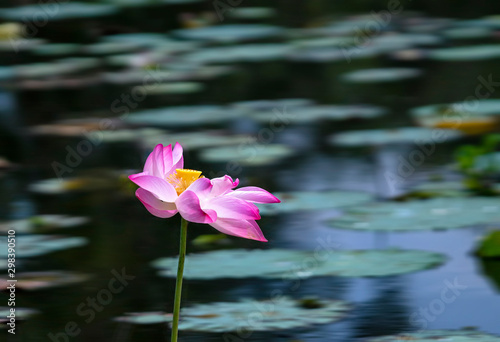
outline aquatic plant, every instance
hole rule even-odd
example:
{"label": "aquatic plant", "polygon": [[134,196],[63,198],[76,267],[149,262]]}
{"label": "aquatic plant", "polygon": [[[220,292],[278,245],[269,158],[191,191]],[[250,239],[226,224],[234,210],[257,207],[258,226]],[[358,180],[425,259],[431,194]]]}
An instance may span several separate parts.
{"label": "aquatic plant", "polygon": [[162,218],[169,218],[180,212],[181,218],[181,236],[172,328],[172,341],[177,341],[177,336],[184,265],[186,251],[187,229],[188,222],[203,223],[208,224],[225,234],[261,241],[267,241],[256,222],[260,218],[259,209],[254,203],[277,203],[281,201],[265,190],[257,187],[245,187],[233,190],[239,183],[239,179],[233,180],[228,174],[222,177],[211,179],[204,178],[201,171],[184,169],[183,150],[181,144],[177,143],[172,150],[172,145],[165,146],[158,144],[148,157],[145,163],[143,172],[129,176],[130,180],[140,187],[136,192],[136,196],[152,215]]}

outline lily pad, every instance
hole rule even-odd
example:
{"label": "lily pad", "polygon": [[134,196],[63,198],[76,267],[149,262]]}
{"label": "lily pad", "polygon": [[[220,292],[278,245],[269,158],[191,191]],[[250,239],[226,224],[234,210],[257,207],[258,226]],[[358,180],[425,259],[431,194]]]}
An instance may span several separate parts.
{"label": "lily pad", "polygon": [[172,107],[148,110],[133,113],[127,116],[124,120],[132,124],[138,124],[152,126],[166,127],[177,126],[197,126],[209,124],[226,125],[231,121],[240,117],[244,114],[239,111],[229,109],[225,107],[212,105],[202,105],[198,106],[192,106]]}
{"label": "lily pad", "polygon": [[365,130],[344,132],[333,135],[328,139],[329,143],[336,146],[351,147],[371,146],[395,144],[407,143],[409,144],[414,143],[431,142],[435,143],[440,142],[448,142],[460,138],[463,134],[457,130],[445,129],[433,129],[413,127],[404,127],[406,128]]}
{"label": "lily pad", "polygon": [[292,156],[295,152],[291,147],[281,144],[258,144],[255,139],[251,139],[245,144],[241,144],[237,146],[232,146],[216,147],[202,150],[199,156],[200,160],[206,162],[217,163],[232,162],[244,166],[255,166],[270,165],[278,162],[282,159]]}
{"label": "lily pad", "polygon": [[43,20],[50,20],[54,21],[59,20],[65,20],[83,18],[94,18],[113,15],[117,12],[117,8],[109,5],[102,5],[74,2],[59,2],[56,7],[54,4],[48,3],[47,4],[39,3],[31,5],[0,9],[0,18],[4,20],[23,21],[27,18],[46,18]]}
{"label": "lily pad", "polygon": [[[332,251],[326,260],[318,260],[313,251],[283,250],[279,249],[261,250],[248,250],[237,249],[233,250],[224,250],[188,255],[186,261],[185,279],[206,280],[225,278],[240,279],[254,277],[273,279],[291,279],[330,276],[353,277],[371,277],[395,275],[413,272],[433,267],[443,263],[445,258],[440,254],[423,251],[401,250],[370,250]],[[157,273],[161,276],[175,278],[178,261],[177,257],[158,259],[151,264],[161,270]]]}
{"label": "lily pad", "polygon": [[500,100],[496,99],[488,99],[486,100],[479,100],[475,103],[474,108],[470,108],[463,103],[436,104],[417,107],[410,110],[410,115],[419,125],[427,127],[450,128],[458,129],[470,134],[474,134],[481,133],[493,130],[500,119]]}
{"label": "lily pad", "polygon": [[345,191],[326,191],[324,192],[281,192],[273,194],[276,196],[282,201],[279,206],[274,206],[267,204],[258,204],[261,215],[273,215],[281,213],[299,212],[303,211],[333,209],[353,205],[358,205],[365,202],[371,201],[373,198],[370,194],[366,193]]}
{"label": "lily pad", "polygon": [[500,152],[496,152],[494,153],[486,154],[478,157],[475,162],[473,169],[478,172],[499,172],[500,170]]}
{"label": "lily pad", "polygon": [[251,111],[267,111],[272,112],[277,109],[279,110],[285,108],[287,109],[292,108],[302,108],[314,105],[314,101],[310,99],[294,98],[289,99],[279,99],[259,100],[255,100],[236,102],[230,105],[239,109],[245,109]]}
{"label": "lily pad", "polygon": [[241,62],[264,61],[268,61],[284,59],[287,54],[292,51],[292,47],[287,44],[247,44],[245,45],[226,46],[222,47],[204,48],[186,55],[182,57],[186,62],[198,64],[225,64]]}
{"label": "lily pad", "polygon": [[69,178],[61,179],[57,178],[42,180],[30,184],[28,188],[31,192],[46,195],[59,195],[73,192],[75,193],[80,192],[89,192],[114,188],[115,185],[104,179],[90,178],[79,178],[75,177],[73,178]]}
{"label": "lily pad", "polygon": [[[23,320],[27,319],[39,313],[40,312],[34,309],[16,307],[15,310],[16,320],[18,319]],[[8,316],[12,307],[0,307],[0,317],[3,317],[0,319],[0,323],[6,323],[10,320],[5,316]],[[1,324],[0,326],[6,328],[4,327],[8,327],[4,324]]]}
{"label": "lily pad", "polygon": [[434,181],[430,182],[426,182],[418,185],[410,189],[408,193],[402,196],[400,196],[404,199],[413,198],[425,199],[423,198],[446,197],[462,197],[469,196],[470,194],[465,186],[463,182],[457,181],[441,182]]}
{"label": "lily pad", "polygon": [[483,238],[477,251],[477,255],[483,258],[500,258],[500,230],[491,231],[487,236]]}
{"label": "lily pad", "polygon": [[386,114],[386,110],[380,107],[365,105],[317,105],[315,106],[293,107],[278,116],[275,111],[257,111],[251,114],[252,118],[260,122],[266,123],[270,121],[275,122],[283,116],[283,121],[298,124],[315,122],[319,120],[342,121],[357,119],[372,119],[377,118]]}
{"label": "lily pad", "polygon": [[[91,277],[88,275],[72,272],[62,271],[43,271],[41,272],[24,272],[16,273],[15,277],[17,281],[16,284],[16,288],[28,291],[44,290],[50,288],[66,286],[86,281]],[[9,284],[8,277],[2,277],[0,280],[0,285],[5,289]]]}
{"label": "lily pad", "polygon": [[453,61],[476,61],[481,60],[500,59],[500,45],[475,45],[473,46],[456,47],[448,48],[436,49],[429,52],[428,58],[433,60],[446,61],[448,62]]}
{"label": "lily pad", "polygon": [[498,336],[488,334],[473,330],[426,330],[428,331],[423,331],[404,333],[396,335],[379,337],[367,340],[370,342],[391,342],[402,341],[425,342],[446,341],[469,342],[500,342],[500,337]]}
{"label": "lily pad", "polygon": [[193,132],[166,134],[153,136],[152,134],[140,136],[145,145],[150,146],[152,150],[157,145],[158,141],[168,140],[169,141],[178,141],[182,143],[184,150],[195,150],[209,147],[228,146],[240,145],[249,141],[250,137],[246,135],[228,135],[223,132],[205,130],[200,132]]}
{"label": "lily pad", "polygon": [[182,320],[179,325],[179,330],[216,333],[225,332],[248,331],[272,331],[297,328],[318,324],[325,324],[337,321],[345,317],[351,307],[348,303],[339,300],[315,299],[318,305],[313,308],[304,307],[301,300],[296,300],[286,297],[280,297],[269,300],[260,301],[250,300],[245,300],[238,302],[224,302],[194,305],[189,307],[184,307],[181,311]]}
{"label": "lily pad", "polygon": [[271,18],[276,17],[277,13],[276,9],[268,7],[241,7],[239,8],[235,8],[228,13],[228,17],[234,19],[241,19],[245,20],[252,19],[258,19],[256,20]]}
{"label": "lily pad", "polygon": [[232,43],[257,40],[262,39],[269,39],[275,37],[279,37],[283,35],[286,29],[276,26],[253,24],[237,24],[233,25],[220,25],[189,29],[173,30],[172,35],[181,39],[210,42],[225,43]]}
{"label": "lily pad", "polygon": [[422,71],[418,69],[414,68],[380,68],[378,69],[364,69],[355,71],[345,74],[341,76],[342,80],[351,83],[360,83],[364,84],[371,83],[376,83],[395,82],[415,78],[421,75]]}
{"label": "lily pad", "polygon": [[11,229],[15,230],[17,234],[21,234],[32,233],[38,231],[46,231],[64,228],[70,228],[80,226],[87,223],[91,220],[86,217],[74,217],[63,215],[38,215],[40,216],[35,216],[28,219],[23,219],[1,223],[0,224],[0,231],[5,233]]}
{"label": "lily pad", "polygon": [[117,317],[113,319],[114,321],[132,324],[141,325],[159,324],[172,322],[173,318],[172,314],[161,312],[131,312],[133,313],[128,313],[124,316]]}
{"label": "lily pad", "polygon": [[[35,257],[48,254],[54,252],[79,247],[88,244],[88,239],[81,237],[68,237],[53,235],[24,235],[16,237],[16,258],[20,259],[23,258]],[[0,239],[1,246],[0,249],[0,257],[6,258],[8,254],[8,250],[7,237],[3,236]]]}
{"label": "lily pad", "polygon": [[438,198],[426,200],[419,200],[400,203],[386,202],[366,204],[362,207],[348,208],[343,216],[331,222],[331,227],[358,230],[385,231],[407,231],[418,230],[451,229],[500,221],[500,202],[495,198],[484,197],[460,198]]}

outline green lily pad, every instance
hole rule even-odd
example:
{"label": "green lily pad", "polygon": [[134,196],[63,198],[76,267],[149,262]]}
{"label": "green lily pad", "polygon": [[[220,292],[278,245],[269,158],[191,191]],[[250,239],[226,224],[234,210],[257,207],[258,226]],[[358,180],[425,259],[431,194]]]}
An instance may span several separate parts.
{"label": "green lily pad", "polygon": [[428,330],[426,331],[412,332],[399,334],[397,335],[379,337],[367,340],[370,342],[391,342],[402,341],[425,342],[447,341],[466,342],[500,342],[500,337],[472,330]]}
{"label": "green lily pad", "polygon": [[292,47],[287,44],[248,44],[244,45],[240,45],[206,48],[198,50],[183,56],[183,60],[190,63],[201,64],[225,64],[243,62],[268,61],[284,59],[287,54],[292,51]]}
{"label": "green lily pad", "polygon": [[418,230],[451,229],[500,221],[500,203],[497,198],[482,197],[439,198],[411,201],[401,203],[385,202],[366,204],[362,207],[348,208],[343,216],[330,222],[332,227],[357,230],[386,231],[407,231]]}
{"label": "green lily pad", "polygon": [[162,127],[181,126],[198,126],[206,124],[211,124],[224,125],[242,116],[244,113],[234,110],[230,110],[226,107],[211,105],[201,105],[199,106],[193,106],[171,107],[158,109],[154,109],[136,112],[127,116],[124,120],[128,123]]}
{"label": "green lily pad", "polygon": [[199,132],[191,132],[167,134],[164,132],[158,135],[144,135],[140,137],[146,146],[150,146],[152,150],[157,145],[158,141],[176,141],[180,142],[185,150],[195,150],[210,147],[229,146],[240,145],[249,141],[251,137],[244,135],[228,135],[224,132],[212,131],[203,131]]}
{"label": "green lily pad", "polygon": [[276,17],[277,13],[276,9],[269,7],[241,7],[239,8],[235,8],[227,14],[229,18],[238,19],[245,19],[243,20],[252,19],[264,19]]}
{"label": "green lily pad", "polygon": [[465,197],[470,195],[467,188],[465,187],[464,183],[459,181],[441,182],[432,181],[420,184],[410,189],[408,193],[402,196],[403,199],[414,198],[418,199],[422,199],[438,197]]}
{"label": "green lily pad", "polygon": [[[17,281],[16,284],[16,288],[28,291],[44,290],[50,288],[66,286],[86,281],[91,276],[79,273],[64,271],[44,271],[40,272],[24,272],[16,273],[15,277]],[[0,284],[4,289],[9,285],[8,277],[0,277]]]}
{"label": "green lily pad", "polygon": [[239,109],[245,109],[251,111],[268,111],[272,113],[275,110],[281,110],[284,108],[288,109],[291,108],[303,108],[314,105],[314,101],[310,99],[294,98],[289,99],[279,99],[259,100],[255,100],[236,102],[230,105]]}
{"label": "green lily pad", "polygon": [[[88,244],[88,239],[81,237],[67,237],[52,235],[23,235],[21,236],[16,236],[16,244],[15,248],[16,254],[16,259],[35,257],[48,254],[54,252],[79,247]],[[0,239],[1,246],[0,249],[0,257],[7,258],[8,250],[7,237],[3,235]]]}
{"label": "green lily pad", "polygon": [[172,35],[181,39],[210,42],[231,43],[257,40],[260,39],[268,39],[274,37],[279,37],[283,35],[286,29],[276,26],[253,24],[236,24],[234,25],[220,25],[189,29],[173,30]]}
{"label": "green lily pad", "polygon": [[152,6],[157,6],[163,4],[169,4],[173,5],[180,4],[187,4],[201,2],[204,0],[104,0],[108,3],[121,7],[144,7],[154,5]]}
{"label": "green lily pad", "polygon": [[113,6],[73,2],[67,2],[57,3],[57,6],[52,3],[42,4],[44,3],[39,3],[31,5],[0,9],[0,18],[4,20],[23,21],[27,18],[45,18],[52,21],[85,18],[94,18],[113,15],[117,12],[117,8]]}
{"label": "green lily pad", "polygon": [[377,69],[365,69],[354,71],[340,76],[343,80],[350,83],[360,83],[364,84],[371,83],[376,83],[395,82],[415,78],[421,75],[422,73],[421,69],[411,68],[381,68]]}
{"label": "green lily pad", "polygon": [[419,125],[427,127],[453,127],[465,130],[468,126],[480,124],[482,121],[490,130],[494,129],[495,125],[500,118],[500,100],[496,99],[487,99],[485,100],[479,100],[475,103],[474,108],[470,108],[462,103],[436,104],[417,107],[410,110],[410,115]]}
{"label": "green lily pad", "polygon": [[347,302],[336,300],[316,299],[317,307],[309,308],[303,306],[302,301],[284,297],[274,298],[274,299],[261,301],[245,300],[238,302],[224,302],[194,305],[182,308],[181,313],[182,320],[179,325],[179,330],[187,331],[208,332],[218,333],[223,332],[250,331],[272,331],[297,328],[318,324],[325,324],[337,321],[345,317],[351,307]]}
{"label": "green lily pad", "polygon": [[22,234],[31,233],[39,231],[48,231],[63,228],[68,228],[77,227],[87,223],[91,220],[86,217],[74,217],[63,215],[38,215],[40,216],[35,216],[28,219],[23,219],[1,223],[0,224],[0,232],[6,233],[11,229],[15,230],[17,234]]}
{"label": "green lily pad", "polygon": [[[318,260],[313,251],[283,250],[278,249],[262,250],[224,250],[188,255],[186,261],[185,279],[206,280],[225,278],[233,278],[237,279],[255,277],[274,279],[291,279],[329,276],[352,277],[374,277],[394,275],[409,273],[437,266],[445,262],[445,257],[440,254],[424,251],[390,249],[392,250],[368,250],[332,251],[326,260]],[[166,277],[176,277],[178,257],[162,258],[152,262],[152,266],[161,270],[157,274]]]}
{"label": "green lily pad", "polygon": [[[174,82],[170,83],[165,83],[142,86],[138,86],[139,90],[144,92],[148,95],[169,95],[184,94],[199,93],[205,89],[205,85],[203,83],[195,82]],[[136,92],[133,88],[132,92]]]}
{"label": "green lily pad", "polygon": [[67,55],[76,54],[81,51],[82,45],[78,44],[64,43],[54,43],[52,44],[44,44],[36,47],[32,49],[32,53],[39,56],[46,56],[55,57],[63,55]]}
{"label": "green lily pad", "polygon": [[282,213],[299,212],[303,211],[318,210],[333,209],[347,206],[356,205],[373,200],[373,197],[367,193],[344,191],[327,191],[323,192],[280,192],[273,194],[281,200],[280,205],[258,204],[261,215],[274,215]]}
{"label": "green lily pad", "polygon": [[[315,105],[317,106],[296,107],[288,108],[284,111],[280,111],[281,114],[277,115],[275,111],[268,110],[264,111],[257,111],[253,113],[250,113],[252,117],[259,122],[267,123],[270,122],[276,122],[276,120],[283,120],[283,122],[288,122],[296,124],[315,122],[319,120],[342,121],[357,119],[372,119],[380,117],[386,114],[386,110],[382,108],[368,105]],[[284,107],[278,107],[279,110]]]}
{"label": "green lily pad", "polygon": [[168,313],[160,312],[131,312],[133,313],[128,313],[124,316],[117,317],[112,320],[119,322],[140,325],[160,324],[165,323],[170,323],[173,319],[173,315]]}
{"label": "green lily pad", "polygon": [[433,50],[429,52],[428,58],[433,60],[444,61],[476,61],[481,60],[500,59],[500,45],[475,45],[473,46],[456,47],[437,49]]}
{"label": "green lily pad", "polygon": [[432,143],[453,141],[461,137],[462,133],[456,130],[446,129],[434,129],[415,127],[404,127],[406,128],[365,130],[344,132],[333,135],[329,137],[328,142],[333,145],[347,147],[360,147],[365,146],[397,144],[405,143],[412,144],[426,142],[432,142]]}
{"label": "green lily pad", "polygon": [[100,56],[101,55],[108,55],[129,53],[137,51],[142,47],[136,43],[130,42],[98,42],[100,43],[91,44],[82,46],[82,50],[87,54]]}
{"label": "green lily pad", "polygon": [[45,195],[60,195],[68,193],[79,193],[88,192],[111,189],[116,185],[104,179],[92,178],[85,178],[69,177],[64,179],[55,178],[37,181],[29,185],[28,190],[34,193]]}
{"label": "green lily pad", "polygon": [[294,150],[289,146],[281,144],[270,144],[264,145],[256,144],[254,139],[250,139],[247,143],[235,146],[228,146],[209,148],[201,151],[199,157],[203,162],[220,163],[229,162],[236,163],[242,166],[255,166],[270,165],[278,162],[282,159],[289,157],[295,154]]}
{"label": "green lily pad", "polygon": [[89,58],[65,58],[67,59],[62,59],[51,62],[20,65],[15,67],[15,71],[18,77],[27,79],[49,77],[68,75],[88,71],[97,67],[100,63],[99,59]]}
{"label": "green lily pad", "polygon": [[493,36],[493,32],[491,28],[485,27],[456,27],[445,30],[442,33],[443,36],[449,39],[455,40],[472,39],[481,39],[491,37]]}
{"label": "green lily pad", "polygon": [[[15,309],[16,320],[25,320],[30,318],[31,317],[40,313],[38,310],[26,308],[15,307],[14,309]],[[7,328],[9,327],[4,324],[5,323],[9,322],[9,318],[5,317],[10,314],[10,310],[14,307],[0,307],[0,317],[2,317],[0,320],[0,328]]]}
{"label": "green lily pad", "polygon": [[477,251],[477,255],[483,258],[500,258],[500,230],[491,231],[487,236],[483,238]]}
{"label": "green lily pad", "polygon": [[500,152],[496,152],[494,153],[486,154],[478,157],[475,162],[473,169],[478,172],[496,172],[500,171]]}

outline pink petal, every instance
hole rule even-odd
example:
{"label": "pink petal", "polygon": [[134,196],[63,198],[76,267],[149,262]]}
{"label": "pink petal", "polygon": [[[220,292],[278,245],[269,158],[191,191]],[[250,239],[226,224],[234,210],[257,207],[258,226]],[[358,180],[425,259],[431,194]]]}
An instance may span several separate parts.
{"label": "pink petal", "polygon": [[157,177],[148,175],[144,175],[144,173],[139,173],[141,174],[130,175],[129,179],[140,187],[150,192],[160,200],[166,202],[175,202],[178,196],[176,191],[172,185],[165,180]]}
{"label": "pink petal", "polygon": [[258,225],[255,221],[251,220],[240,220],[222,219],[218,218],[216,222],[209,224],[213,227],[219,231],[225,234],[236,236],[244,238],[251,239],[264,242],[267,242],[267,240],[264,236]]}
{"label": "pink petal", "polygon": [[143,172],[147,174],[157,176],[161,176],[158,171],[156,159],[157,151],[163,149],[163,145],[162,144],[158,144],[149,155],[145,163],[144,167]]}
{"label": "pink petal", "polygon": [[215,178],[211,180],[213,187],[211,194],[211,196],[215,197],[218,196],[225,194],[235,187],[239,184],[239,180],[237,178],[233,183],[233,179],[230,176],[226,175],[225,176],[217,178]]}
{"label": "pink petal", "polygon": [[183,156],[183,149],[181,145],[177,142],[176,143],[173,150],[172,157],[172,168],[173,170],[178,169],[183,169],[184,165]]}
{"label": "pink petal", "polygon": [[178,210],[182,217],[188,221],[198,223],[214,223],[217,219],[217,215],[215,211],[208,209],[202,209],[200,205],[200,201],[196,194],[192,191],[186,190],[180,195],[176,201],[176,205]]}
{"label": "pink petal", "polygon": [[151,214],[158,217],[163,218],[168,218],[174,216],[177,212],[176,208],[174,203],[166,203],[159,200],[151,193],[141,188],[136,191],[136,196]]}
{"label": "pink petal", "polygon": [[203,209],[209,209],[214,211],[217,213],[217,217],[222,218],[242,220],[249,220],[260,219],[259,211],[257,207],[253,204],[249,202],[236,198],[228,196],[219,196],[221,197],[216,197],[203,202]]}
{"label": "pink petal", "polygon": [[234,197],[244,200],[257,203],[280,203],[281,201],[276,197],[267,191],[261,188],[257,187],[249,186],[250,187],[245,187],[237,189],[227,195]]}
{"label": "pink petal", "polygon": [[186,189],[195,193],[199,199],[203,200],[209,196],[213,187],[212,183],[209,179],[205,178],[199,178],[194,182]]}

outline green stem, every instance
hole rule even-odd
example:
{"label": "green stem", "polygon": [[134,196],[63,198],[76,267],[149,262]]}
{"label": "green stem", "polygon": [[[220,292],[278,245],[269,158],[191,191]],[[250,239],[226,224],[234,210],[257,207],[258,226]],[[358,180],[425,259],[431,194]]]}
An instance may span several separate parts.
{"label": "green stem", "polygon": [[183,279],[184,265],[186,253],[187,227],[188,223],[185,219],[181,218],[181,234],[180,239],[179,258],[176,285],[173,318],[172,329],[171,342],[177,342],[178,330],[178,326],[180,310],[181,299],[182,285]]}

